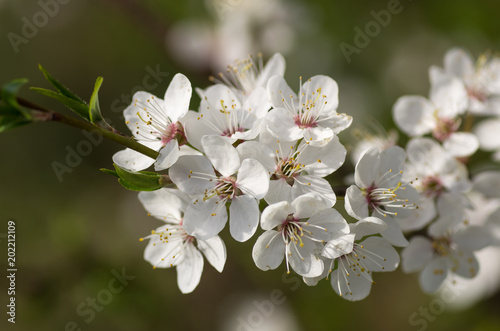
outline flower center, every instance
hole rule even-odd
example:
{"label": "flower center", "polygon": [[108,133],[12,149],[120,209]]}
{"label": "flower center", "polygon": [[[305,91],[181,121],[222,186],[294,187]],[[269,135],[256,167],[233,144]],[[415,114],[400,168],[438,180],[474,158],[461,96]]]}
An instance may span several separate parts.
{"label": "flower center", "polygon": [[307,116],[308,114],[306,113],[304,114],[300,114],[295,116],[294,119],[295,123],[299,128],[304,129],[309,128],[313,128],[317,126],[317,122],[315,118]]}
{"label": "flower center", "polygon": [[420,189],[421,192],[428,197],[432,198],[438,196],[444,191],[444,187],[439,177],[435,176],[430,176],[423,179],[422,182]]}
{"label": "flower center", "polygon": [[450,137],[452,133],[456,132],[458,129],[460,125],[460,121],[452,119],[444,118],[438,118],[437,124],[435,128],[433,130],[432,134],[435,139],[441,142],[442,142]]}
{"label": "flower center", "polygon": [[438,238],[433,240],[432,245],[434,252],[438,255],[443,257],[448,255],[450,250],[450,244],[451,244],[449,239],[445,237],[441,237],[443,238]]}
{"label": "flower center", "polygon": [[365,197],[370,213],[376,211],[385,217],[387,217],[387,214],[396,216],[399,214],[393,209],[412,209],[417,208],[415,203],[410,203],[407,199],[399,197],[397,191],[401,189],[401,190],[405,190],[407,188],[400,183],[402,182],[398,182],[396,186],[391,188],[379,188],[374,184],[367,188],[361,190]]}
{"label": "flower center", "polygon": [[301,173],[301,169],[306,166],[300,163],[293,157],[289,158],[286,157],[282,159],[280,158],[276,166],[275,173],[271,177],[271,179],[279,179],[284,178],[289,185],[293,186],[296,177]]}
{"label": "flower center", "polygon": [[181,123],[177,122],[178,123],[172,123],[167,126],[164,132],[161,133],[161,141],[163,146],[164,146],[171,141],[175,139],[178,141],[179,146],[185,145],[187,142],[187,140],[184,129]]}
{"label": "flower center", "polygon": [[210,190],[206,190],[204,194],[203,200],[207,200],[213,197],[217,196],[219,199],[219,201],[224,203],[231,200],[236,196],[242,195],[241,190],[237,186],[236,182],[236,178],[231,176],[229,177],[220,177],[217,179],[217,183],[214,188]]}

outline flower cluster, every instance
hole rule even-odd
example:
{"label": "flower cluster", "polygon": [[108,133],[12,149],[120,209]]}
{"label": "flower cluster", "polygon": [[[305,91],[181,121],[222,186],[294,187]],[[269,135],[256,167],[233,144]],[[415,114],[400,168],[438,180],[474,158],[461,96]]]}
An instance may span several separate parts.
{"label": "flower cluster", "polygon": [[[445,280],[456,276],[471,278],[478,274],[480,268],[473,252],[498,243],[499,209],[483,224],[471,225],[471,211],[482,208],[471,203],[470,196],[479,192],[484,200],[499,199],[500,171],[471,176],[466,165],[478,148],[494,152],[493,159],[500,159],[500,142],[497,130],[500,125],[500,60],[481,58],[475,66],[463,50],[452,50],[445,56],[445,68],[430,68],[431,90],[429,99],[418,96],[403,96],[396,103],[393,110],[395,124],[411,138],[405,148],[396,146],[397,134],[359,142],[352,185],[348,187],[331,186],[330,176],[344,164],[347,152],[338,136],[352,124],[352,117],[337,110],[339,103],[337,82],[328,76],[318,75],[305,80],[300,77],[298,91],[291,88],[284,78],[285,60],[277,53],[264,66],[261,56],[238,61],[211,81],[215,84],[205,89],[195,89],[201,99],[198,111],[189,110],[192,91],[191,82],[180,73],[173,78],[163,100],[145,92],[135,93],[133,102],[124,112],[127,124],[138,142],[160,153],[156,160],[128,149],[116,153],[113,158],[116,165],[131,172],[139,172],[153,165],[156,171],[163,171],[170,187],[138,194],[147,212],[165,223],[151,233],[144,257],[156,268],[177,267],[179,289],[185,294],[193,291],[201,279],[204,257],[221,273],[226,260],[226,248],[219,235],[229,222],[229,234],[238,242],[248,241],[259,233],[252,250],[252,259],[260,270],[272,270],[284,265],[283,269],[300,275],[306,284],[313,286],[325,278],[330,280],[333,290],[346,300],[357,301],[369,296],[375,273],[394,271],[400,263],[400,248],[403,270],[407,272],[421,271],[420,283],[424,292],[436,292]],[[498,117],[485,120],[473,127],[475,115]],[[337,193],[344,192],[344,205],[337,205]],[[497,188],[491,188],[488,182],[496,183]]]}

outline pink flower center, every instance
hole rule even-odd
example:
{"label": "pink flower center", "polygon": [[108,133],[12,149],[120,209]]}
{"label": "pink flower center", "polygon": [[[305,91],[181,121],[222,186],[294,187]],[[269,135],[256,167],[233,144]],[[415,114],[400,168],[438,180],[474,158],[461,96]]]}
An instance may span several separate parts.
{"label": "pink flower center", "polygon": [[304,116],[308,113],[304,113],[301,117],[301,114],[295,115],[294,119],[295,123],[299,128],[304,129],[309,128],[313,128],[317,126],[317,122],[314,118],[309,116]]}
{"label": "pink flower center", "polygon": [[432,133],[433,137],[437,140],[441,142],[442,142],[450,137],[453,133],[457,131],[460,125],[460,122],[453,119],[443,118],[439,118],[437,124]]}
{"label": "pink flower center", "polygon": [[442,182],[438,177],[434,176],[431,176],[424,178],[422,182],[422,193],[429,197],[434,197],[438,196],[443,192],[444,188]]}
{"label": "pink flower center", "polygon": [[179,122],[175,122],[177,123],[172,123],[168,125],[165,131],[161,133],[161,142],[163,146],[164,146],[171,141],[175,139],[178,141],[180,147],[181,146],[187,143],[187,139],[182,124]]}

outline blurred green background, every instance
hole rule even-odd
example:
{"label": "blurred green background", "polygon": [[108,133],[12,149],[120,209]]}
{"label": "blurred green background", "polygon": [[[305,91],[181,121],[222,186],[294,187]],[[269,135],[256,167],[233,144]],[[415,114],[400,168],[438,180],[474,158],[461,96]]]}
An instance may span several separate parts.
{"label": "blurred green background", "polygon": [[[138,241],[161,223],[147,216],[134,192],[126,191],[110,176],[101,173],[98,169],[112,167],[111,156],[122,147],[107,141],[93,147],[92,152],[59,181],[52,168],[53,162],[65,163],[68,147],[74,149],[85,137],[77,130],[55,123],[43,123],[20,128],[0,135],[0,233],[7,233],[7,220],[15,219],[17,229],[17,319],[14,327],[8,323],[4,312],[7,301],[5,275],[0,282],[2,314],[0,330],[71,330],[72,321],[83,330],[234,330],[237,317],[247,318],[254,300],[268,299],[273,290],[280,289],[287,299],[267,320],[267,330],[331,330],[335,329],[394,330],[419,330],[422,326],[409,325],[409,317],[421,307],[428,308],[433,298],[420,293],[416,275],[404,275],[400,270],[387,274],[377,274],[371,295],[362,302],[352,303],[339,298],[325,280],[313,288],[298,283],[299,277],[282,279],[284,266],[273,272],[262,272],[253,265],[251,250],[256,237],[243,244],[235,243],[226,231],[222,233],[228,249],[228,261],[222,275],[206,263],[200,285],[192,294],[184,295],[177,289],[175,270],[155,270],[141,257],[146,244]],[[120,112],[127,106],[132,93],[140,87],[151,70],[164,72],[150,92],[162,97],[174,73],[185,73],[195,86],[204,88],[209,84],[208,76],[218,72],[225,61],[235,54],[245,55],[262,51],[267,59],[275,51],[282,51],[287,61],[286,78],[291,86],[298,87],[298,76],[329,75],[340,84],[340,111],[354,115],[356,127],[375,119],[387,128],[393,127],[390,110],[397,97],[406,94],[428,95],[428,66],[441,65],[445,51],[454,46],[466,47],[475,56],[487,50],[498,51],[500,47],[499,2],[495,1],[401,1],[401,11],[363,48],[347,62],[339,46],[343,42],[354,45],[355,27],[361,28],[374,19],[370,12],[387,9],[388,1],[359,0],[350,2],[325,0],[291,1],[231,0],[140,1],[136,0],[65,0],[30,37],[14,47],[8,36],[12,32],[23,37],[23,25],[37,17],[43,23],[42,6],[38,1],[0,0],[0,84],[19,77],[29,78],[31,86],[49,87],[36,67],[40,63],[79,95],[89,98],[97,75],[105,77],[99,100],[104,114],[119,130],[126,131]],[[446,311],[427,324],[427,330],[500,330],[499,304],[500,296],[496,295],[468,310],[459,312]],[[115,270],[135,277],[88,321],[90,315],[76,312],[78,307],[107,288]],[[21,95],[55,110],[66,112],[60,105],[24,89]],[[339,173],[344,174],[353,169],[347,161]],[[352,138],[348,131],[340,137],[348,145]],[[197,110],[198,100],[194,96],[190,107]],[[6,239],[0,237],[2,250],[6,252]],[[2,270],[6,265],[6,254],[2,253]]]}

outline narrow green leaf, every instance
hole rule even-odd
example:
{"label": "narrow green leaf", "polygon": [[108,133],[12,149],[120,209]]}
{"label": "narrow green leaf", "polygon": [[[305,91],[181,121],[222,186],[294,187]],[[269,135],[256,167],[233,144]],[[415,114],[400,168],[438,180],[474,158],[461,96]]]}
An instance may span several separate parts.
{"label": "narrow green leaf", "polygon": [[122,186],[130,190],[137,191],[153,191],[162,188],[162,184],[160,182],[161,175],[156,173],[143,171],[139,172],[131,172],[127,170],[121,168],[115,164],[114,165],[115,169],[118,176],[120,177],[119,182]]}
{"label": "narrow green leaf", "polygon": [[119,178],[119,176],[115,170],[105,169],[106,168],[101,168],[100,171],[103,171],[101,172],[106,173],[114,176],[118,178]]}
{"label": "narrow green leaf", "polygon": [[25,118],[20,114],[18,114],[13,116],[11,115],[0,115],[0,133],[13,129],[20,126],[31,123],[31,121]]}
{"label": "narrow green leaf", "polygon": [[94,90],[91,96],[89,104],[89,113],[90,121],[94,124],[98,125],[102,127],[106,127],[108,126],[106,122],[104,120],[101,113],[98,96],[98,92],[103,82],[103,78],[102,77],[98,77],[95,84]]}
{"label": "narrow green leaf", "polygon": [[30,89],[48,97],[55,99],[62,103],[77,114],[82,117],[88,121],[90,120],[89,116],[88,107],[85,103],[70,98],[60,93],[49,90],[43,88],[31,87]]}
{"label": "narrow green leaf", "polygon": [[17,101],[17,94],[21,86],[27,83],[29,81],[26,79],[16,79],[4,85],[1,90],[1,97],[5,104],[15,109],[27,119],[31,119],[32,117],[30,112],[19,105]]}
{"label": "narrow green leaf", "polygon": [[62,84],[48,73],[48,71],[43,68],[39,63],[39,68],[47,80],[52,85],[64,96],[77,102],[85,104],[85,102],[79,97]]}

